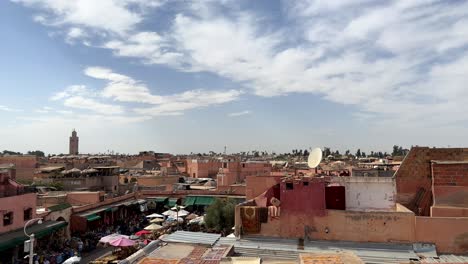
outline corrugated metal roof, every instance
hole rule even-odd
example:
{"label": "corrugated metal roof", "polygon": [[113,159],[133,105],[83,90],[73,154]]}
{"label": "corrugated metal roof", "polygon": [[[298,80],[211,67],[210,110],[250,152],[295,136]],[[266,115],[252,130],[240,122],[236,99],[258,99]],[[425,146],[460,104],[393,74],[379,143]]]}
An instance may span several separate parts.
{"label": "corrugated metal roof", "polygon": [[420,262],[423,263],[468,263],[468,256],[452,255],[454,254],[450,255],[441,255],[437,258],[426,258],[421,260]]}
{"label": "corrugated metal roof", "polygon": [[217,245],[234,245],[235,252],[247,256],[253,256],[257,255],[266,257],[270,256],[274,256],[278,258],[291,259],[296,259],[299,253],[313,253],[336,252],[350,251],[355,253],[359,257],[366,263],[402,263],[409,262],[410,259],[418,260],[420,258],[414,253],[412,244],[369,243],[346,242],[338,241],[304,241],[304,249],[298,249],[298,241],[294,239],[287,239],[259,237],[251,237],[244,239],[237,240],[234,238],[227,238],[223,237],[217,243]]}
{"label": "corrugated metal roof", "polygon": [[190,243],[199,244],[214,245],[218,240],[221,236],[222,235],[217,234],[213,234],[200,232],[178,231],[175,232],[166,236],[162,239],[165,242],[173,242]]}

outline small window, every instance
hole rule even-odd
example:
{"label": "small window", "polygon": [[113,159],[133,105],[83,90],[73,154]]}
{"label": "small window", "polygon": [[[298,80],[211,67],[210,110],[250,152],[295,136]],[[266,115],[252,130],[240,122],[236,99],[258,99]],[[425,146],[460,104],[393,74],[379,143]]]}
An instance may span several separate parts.
{"label": "small window", "polygon": [[224,162],[223,164],[223,168],[227,168],[227,162]]}
{"label": "small window", "polygon": [[245,168],[245,163],[244,164],[243,162],[242,167]]}
{"label": "small window", "polygon": [[309,182],[303,182],[303,186],[309,186]]}
{"label": "small window", "polygon": [[5,226],[13,224],[13,212],[8,212],[3,215],[3,225]]}
{"label": "small window", "polygon": [[29,209],[25,209],[24,212],[24,220],[26,221],[32,219],[32,208],[27,208]]}
{"label": "small window", "polygon": [[293,183],[292,182],[288,182],[287,184],[286,182],[286,190],[293,190]]}

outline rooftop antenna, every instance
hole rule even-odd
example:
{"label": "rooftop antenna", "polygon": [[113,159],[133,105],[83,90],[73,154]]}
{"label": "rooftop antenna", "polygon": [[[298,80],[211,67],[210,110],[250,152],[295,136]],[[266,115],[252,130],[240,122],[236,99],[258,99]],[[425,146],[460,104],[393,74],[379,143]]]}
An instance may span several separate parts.
{"label": "rooftop antenna", "polygon": [[313,148],[308,157],[308,161],[307,163],[310,169],[311,168],[315,168],[315,173],[317,174],[318,172],[317,167],[320,163],[322,159],[322,150],[319,148]]}

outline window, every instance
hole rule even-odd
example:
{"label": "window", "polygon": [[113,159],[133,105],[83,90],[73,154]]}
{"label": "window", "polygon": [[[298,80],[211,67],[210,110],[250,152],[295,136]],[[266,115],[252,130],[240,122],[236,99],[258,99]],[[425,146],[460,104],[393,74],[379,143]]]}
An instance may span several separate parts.
{"label": "window", "polygon": [[32,208],[27,208],[29,209],[25,209],[24,212],[24,221],[26,221],[32,219]]}
{"label": "window", "polygon": [[286,182],[286,190],[293,190],[293,183],[292,182],[288,182],[287,184]]}
{"label": "window", "polygon": [[245,168],[245,163],[244,164],[243,162],[242,167]]}
{"label": "window", "polygon": [[304,187],[305,186],[309,186],[309,182],[303,182]]}
{"label": "window", "polygon": [[13,212],[8,212],[3,215],[3,224],[4,226],[11,225],[13,222]]}
{"label": "window", "polygon": [[227,162],[224,162],[223,164],[223,168],[227,168]]}

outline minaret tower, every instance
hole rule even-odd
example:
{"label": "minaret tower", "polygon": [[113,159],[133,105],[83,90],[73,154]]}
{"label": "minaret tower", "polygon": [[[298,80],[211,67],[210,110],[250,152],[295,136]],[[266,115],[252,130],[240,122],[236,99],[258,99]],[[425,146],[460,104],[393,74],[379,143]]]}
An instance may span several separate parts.
{"label": "minaret tower", "polygon": [[73,128],[72,135],[69,140],[69,154],[72,155],[78,155],[79,138],[77,136],[77,132]]}

